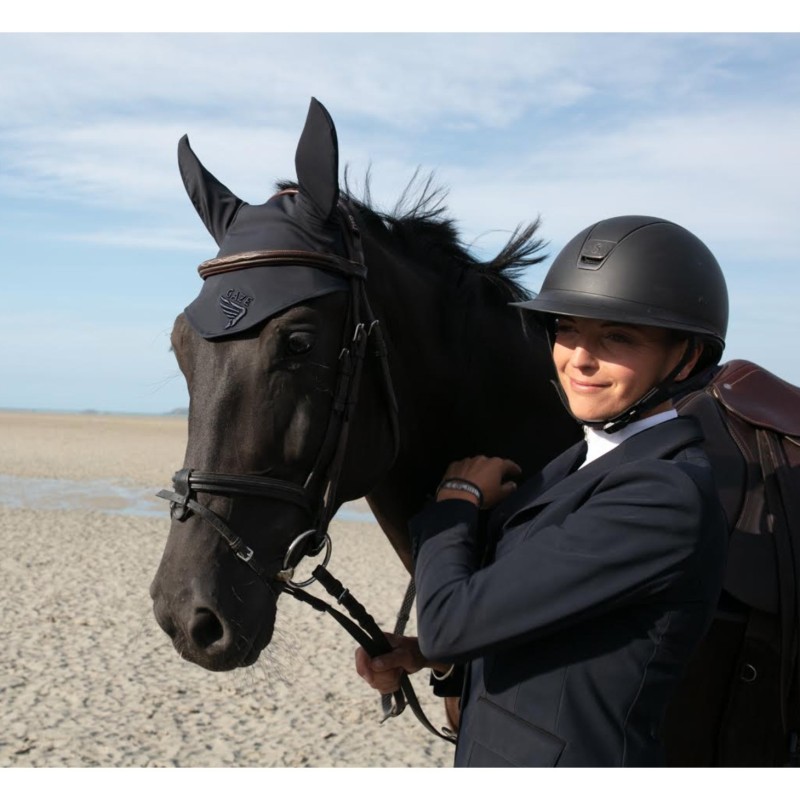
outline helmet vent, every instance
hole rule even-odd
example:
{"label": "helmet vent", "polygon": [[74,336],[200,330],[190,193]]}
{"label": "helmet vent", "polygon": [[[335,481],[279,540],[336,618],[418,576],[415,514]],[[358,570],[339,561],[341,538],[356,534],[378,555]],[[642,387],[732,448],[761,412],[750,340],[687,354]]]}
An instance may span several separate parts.
{"label": "helmet vent", "polygon": [[618,242],[596,239],[590,239],[584,245],[581,251],[578,263],[578,267],[582,269],[589,269],[594,270],[599,269],[603,261],[615,246]]}

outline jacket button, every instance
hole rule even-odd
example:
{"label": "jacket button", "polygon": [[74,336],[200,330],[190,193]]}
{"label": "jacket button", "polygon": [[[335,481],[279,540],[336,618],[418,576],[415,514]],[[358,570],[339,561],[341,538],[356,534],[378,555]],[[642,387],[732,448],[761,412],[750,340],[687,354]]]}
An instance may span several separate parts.
{"label": "jacket button", "polygon": [[755,681],[758,676],[757,670],[751,663],[746,663],[742,665],[740,672],[740,680],[746,683],[751,683]]}

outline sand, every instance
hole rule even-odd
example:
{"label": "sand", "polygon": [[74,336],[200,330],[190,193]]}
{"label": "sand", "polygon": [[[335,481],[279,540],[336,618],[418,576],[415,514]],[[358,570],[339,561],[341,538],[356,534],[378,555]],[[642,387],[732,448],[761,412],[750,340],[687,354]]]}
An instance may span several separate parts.
{"label": "sand", "polygon": [[[182,661],[154,620],[148,592],[168,532],[168,517],[99,512],[89,497],[60,510],[0,500],[0,641],[0,766],[97,767],[179,766],[184,767],[432,767],[452,764],[452,746],[429,735],[409,712],[380,726],[379,696],[356,675],[353,665],[354,642],[334,621],[287,597],[281,600],[275,641],[254,667],[219,675]],[[168,484],[171,473],[182,463],[186,432],[185,419],[1,412],[0,417],[0,478],[100,480],[147,492]],[[375,523],[334,521],[331,532],[335,546],[331,569],[369,609],[383,627],[391,628],[408,578]],[[428,692],[426,674],[413,678],[431,719],[443,723],[441,704]]]}

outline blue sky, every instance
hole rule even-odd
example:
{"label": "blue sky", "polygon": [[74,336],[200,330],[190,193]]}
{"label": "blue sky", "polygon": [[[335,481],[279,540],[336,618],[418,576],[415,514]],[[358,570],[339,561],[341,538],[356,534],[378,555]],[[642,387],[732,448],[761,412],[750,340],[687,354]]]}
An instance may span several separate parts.
{"label": "blue sky", "polygon": [[[800,385],[800,315],[800,34],[764,34],[6,34],[0,34],[0,223],[3,312],[0,321],[0,407],[161,413],[188,404],[185,387],[168,348],[173,319],[200,289],[196,266],[217,250],[191,206],[179,178],[174,150],[184,132],[207,167],[246,201],[263,202],[277,178],[293,178],[294,151],[311,94],[323,101],[336,122],[342,163],[358,181],[371,164],[374,199],[389,209],[418,166],[449,188],[449,207],[466,241],[487,257],[495,252],[510,229],[541,214],[551,256],[575,233],[598,219],[628,212],[663,216],[691,229],[711,247],[726,273],[732,302],[727,358],[749,358]],[[530,288],[537,289],[544,270],[531,275]]]}

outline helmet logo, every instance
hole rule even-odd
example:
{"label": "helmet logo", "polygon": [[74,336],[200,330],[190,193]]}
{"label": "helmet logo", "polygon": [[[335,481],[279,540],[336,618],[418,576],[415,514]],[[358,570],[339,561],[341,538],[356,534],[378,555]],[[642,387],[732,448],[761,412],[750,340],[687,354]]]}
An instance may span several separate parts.
{"label": "helmet logo", "polygon": [[594,270],[599,269],[603,261],[617,244],[617,242],[597,239],[590,239],[584,245],[581,251],[578,267],[582,269],[587,269]]}

